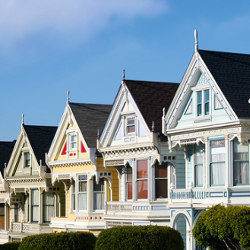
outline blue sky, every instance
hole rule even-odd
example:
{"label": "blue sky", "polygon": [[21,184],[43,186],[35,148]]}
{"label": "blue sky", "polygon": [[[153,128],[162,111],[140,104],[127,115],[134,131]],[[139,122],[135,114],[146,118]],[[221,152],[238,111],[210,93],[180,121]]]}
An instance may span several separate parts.
{"label": "blue sky", "polygon": [[45,0],[41,1],[29,0],[0,0],[0,114],[1,118],[0,129],[0,140],[12,140],[17,137],[20,129],[21,113],[25,113],[25,123],[39,125],[58,125],[66,103],[66,93],[69,89],[71,102],[106,103],[111,104],[120,85],[123,67],[126,70],[126,79],[180,82],[194,50],[193,29],[198,28],[199,45],[202,49],[250,53],[250,0],[237,1],[233,0],[212,0],[208,1],[200,0],[73,0]]}

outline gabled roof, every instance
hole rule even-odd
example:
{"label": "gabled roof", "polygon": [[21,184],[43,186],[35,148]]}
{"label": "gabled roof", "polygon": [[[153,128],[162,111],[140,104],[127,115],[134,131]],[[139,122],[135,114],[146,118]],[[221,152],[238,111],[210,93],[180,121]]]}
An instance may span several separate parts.
{"label": "gabled roof", "polygon": [[43,126],[27,125],[23,125],[23,127],[28,137],[28,139],[30,143],[35,155],[38,162],[41,160],[43,165],[45,165],[45,153],[47,153],[49,149],[56,132],[57,128],[58,127],[52,126]]}
{"label": "gabled roof", "polygon": [[3,141],[1,141],[0,144],[0,172],[2,173],[2,177],[3,176],[5,164],[6,162],[6,166],[8,164],[10,157],[16,141],[9,142]]}
{"label": "gabled roof", "polygon": [[199,54],[205,63],[227,100],[238,117],[239,118],[250,118],[250,105],[248,101],[250,97],[250,54],[245,54],[226,52],[209,51],[205,50],[199,50]]}
{"label": "gabled roof", "polygon": [[179,84],[176,83],[162,82],[142,81],[132,80],[124,80],[124,82],[128,88],[142,115],[150,130],[152,130],[152,121],[155,125],[154,132],[162,132],[162,122],[163,108],[165,107],[167,111],[173,99]]}
{"label": "gabled roof", "polygon": [[78,125],[85,140],[89,148],[95,148],[96,146],[98,129],[100,133],[101,133],[105,125],[107,119],[112,108],[112,105],[96,104],[78,103],[74,103],[70,102],[69,105],[73,113]]}

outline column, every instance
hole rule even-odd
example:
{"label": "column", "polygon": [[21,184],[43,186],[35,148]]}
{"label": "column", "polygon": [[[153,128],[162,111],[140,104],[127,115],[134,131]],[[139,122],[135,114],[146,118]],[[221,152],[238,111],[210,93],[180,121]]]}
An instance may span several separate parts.
{"label": "column", "polygon": [[226,176],[225,181],[225,186],[226,188],[229,187],[230,183],[230,178],[229,180],[230,176],[230,145],[229,136],[227,135],[225,135],[225,178]]}
{"label": "column", "polygon": [[137,182],[136,183],[137,177],[137,168],[136,161],[134,158],[132,161],[132,167],[131,165],[132,169],[132,193],[133,191],[132,196],[132,201],[135,201],[137,198],[137,186],[136,188]]}
{"label": "column", "polygon": [[206,138],[204,138],[205,142],[205,154],[204,152],[205,160],[204,172],[203,176],[204,174],[204,178],[203,181],[205,178],[204,186],[205,188],[209,188],[210,186],[210,153],[209,140],[206,136]]}

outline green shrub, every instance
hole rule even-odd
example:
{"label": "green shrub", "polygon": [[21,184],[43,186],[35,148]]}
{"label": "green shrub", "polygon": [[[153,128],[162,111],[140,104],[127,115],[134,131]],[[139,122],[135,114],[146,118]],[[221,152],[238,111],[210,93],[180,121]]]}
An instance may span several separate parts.
{"label": "green shrub", "polygon": [[25,237],[22,241],[19,248],[21,250],[27,250],[31,249],[34,250],[38,250],[42,249],[44,250],[48,249],[53,250],[62,250],[60,249],[66,250],[70,249],[71,250],[90,250],[94,249],[96,240],[96,237],[91,233],[75,233],[71,232],[73,233],[53,233],[41,234],[30,236]]}
{"label": "green shrub", "polygon": [[20,245],[21,242],[17,241],[12,241],[14,242],[8,242],[2,245],[0,245],[0,249],[3,250],[17,250]]}
{"label": "green shrub", "polygon": [[216,249],[233,249],[250,248],[250,237],[249,233],[250,229],[249,227],[250,221],[250,208],[245,206],[233,206],[225,207],[221,205],[216,205],[203,213],[198,219],[194,227],[193,232],[197,244],[206,247],[210,246]]}
{"label": "green shrub", "polygon": [[97,239],[96,246],[96,250],[103,250],[126,249],[136,250],[143,249],[148,249],[146,250],[155,249],[160,249],[183,250],[184,246],[182,238],[179,232],[169,227],[165,226],[119,226],[112,228],[103,230],[99,235]]}

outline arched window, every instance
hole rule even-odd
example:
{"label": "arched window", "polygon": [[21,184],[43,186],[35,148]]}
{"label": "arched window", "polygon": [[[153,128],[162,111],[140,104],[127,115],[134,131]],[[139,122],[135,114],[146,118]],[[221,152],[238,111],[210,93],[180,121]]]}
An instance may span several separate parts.
{"label": "arched window", "polygon": [[168,177],[167,164],[164,164],[160,165],[156,165],[155,168],[155,198],[158,199],[163,198],[167,198],[168,196]]}

